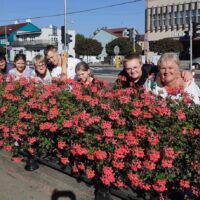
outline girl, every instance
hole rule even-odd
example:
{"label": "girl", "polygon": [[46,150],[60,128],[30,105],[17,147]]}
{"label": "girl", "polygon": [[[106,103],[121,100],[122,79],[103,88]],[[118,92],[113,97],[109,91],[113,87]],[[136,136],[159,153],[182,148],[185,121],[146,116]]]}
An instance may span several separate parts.
{"label": "girl", "polygon": [[19,79],[23,77],[28,77],[27,70],[25,70],[26,68],[26,56],[23,54],[16,54],[15,59],[14,57],[14,62],[13,69],[10,70],[9,73],[14,79]]}
{"label": "girl", "polygon": [[7,73],[8,75],[8,72],[11,67],[8,63],[7,64],[6,58],[4,54],[0,54],[0,74],[6,75]]}
{"label": "girl", "polygon": [[81,62],[77,64],[75,70],[78,80],[78,81],[82,82],[86,84],[90,84],[90,83],[94,84],[95,82],[95,80],[92,74],[91,75],[91,71],[90,68],[88,64],[84,62]]}

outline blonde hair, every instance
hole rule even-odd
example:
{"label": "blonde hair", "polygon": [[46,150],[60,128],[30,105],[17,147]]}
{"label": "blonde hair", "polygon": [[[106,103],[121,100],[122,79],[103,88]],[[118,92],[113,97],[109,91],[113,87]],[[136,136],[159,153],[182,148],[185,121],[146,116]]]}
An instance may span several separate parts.
{"label": "blonde hair", "polygon": [[90,77],[94,77],[93,73],[91,72],[93,71],[91,71],[89,66],[86,62],[82,61],[83,62],[79,62],[76,66],[75,71],[76,73],[81,70],[84,71],[88,71],[89,70],[90,71],[89,75]]}
{"label": "blonde hair", "polygon": [[41,55],[36,55],[33,59],[33,61],[32,61],[34,65],[38,62],[46,63],[45,62],[45,57]]}
{"label": "blonde hair", "polygon": [[158,67],[160,67],[163,61],[170,60],[174,61],[179,67],[180,65],[180,61],[177,55],[178,54],[176,54],[172,52],[168,52],[170,53],[166,53],[162,54],[162,55],[158,61]]}

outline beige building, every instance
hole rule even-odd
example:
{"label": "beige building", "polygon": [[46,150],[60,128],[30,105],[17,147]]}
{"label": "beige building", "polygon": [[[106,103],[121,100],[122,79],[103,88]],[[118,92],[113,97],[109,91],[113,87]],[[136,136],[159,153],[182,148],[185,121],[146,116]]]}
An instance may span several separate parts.
{"label": "beige building", "polygon": [[154,41],[165,38],[179,38],[179,37],[184,35],[184,32],[189,30],[190,20],[190,15],[191,17],[192,22],[196,22],[200,23],[200,0],[146,0],[145,3],[145,51],[148,52],[149,48],[148,42],[150,41]]}

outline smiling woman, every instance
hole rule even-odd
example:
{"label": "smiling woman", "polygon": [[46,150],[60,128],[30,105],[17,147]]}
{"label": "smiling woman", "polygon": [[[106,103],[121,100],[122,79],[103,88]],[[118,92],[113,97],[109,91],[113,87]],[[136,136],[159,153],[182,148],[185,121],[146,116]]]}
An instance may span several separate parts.
{"label": "smiling woman", "polygon": [[145,84],[145,88],[149,91],[149,90],[156,94],[157,95],[159,95],[163,97],[172,96],[172,98],[179,99],[181,98],[183,92],[190,96],[189,97],[190,101],[192,101],[196,104],[200,104],[200,90],[196,83],[195,83],[193,79],[185,81],[181,75],[180,67],[180,62],[178,56],[174,53],[164,53],[160,58],[158,62],[158,66],[160,71],[160,77],[161,87],[158,86],[157,83],[152,83],[150,79],[147,80]]}
{"label": "smiling woman", "polygon": [[33,60],[33,62],[35,70],[33,71],[31,76],[34,77],[37,82],[47,83],[51,83],[51,76],[49,70],[48,71],[47,66],[45,62],[45,58],[41,55],[36,55]]}

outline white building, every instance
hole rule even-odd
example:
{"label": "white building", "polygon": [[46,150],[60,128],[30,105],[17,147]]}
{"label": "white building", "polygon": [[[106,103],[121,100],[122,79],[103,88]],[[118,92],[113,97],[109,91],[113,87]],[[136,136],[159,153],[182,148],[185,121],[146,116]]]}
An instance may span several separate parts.
{"label": "white building", "polygon": [[[16,32],[16,36],[11,44],[12,48],[10,51],[10,60],[12,61],[14,60],[14,56],[18,53],[23,53],[26,55],[27,61],[31,62],[34,57],[38,54],[39,54],[43,55],[45,47],[48,45],[53,45],[57,47],[59,52],[63,51],[63,45],[61,42],[61,29],[56,27],[56,26],[51,25],[48,27],[41,28],[41,32],[36,33],[29,31],[18,31]],[[70,55],[75,56],[74,45],[75,47],[75,31],[73,30],[69,30],[68,33],[72,35],[72,41],[69,45],[69,49],[68,51]]]}

